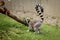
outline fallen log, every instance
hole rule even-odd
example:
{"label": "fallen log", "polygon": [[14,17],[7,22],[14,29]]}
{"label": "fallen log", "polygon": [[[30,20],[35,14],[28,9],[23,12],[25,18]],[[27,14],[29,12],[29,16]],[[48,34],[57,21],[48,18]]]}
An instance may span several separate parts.
{"label": "fallen log", "polygon": [[19,18],[11,13],[10,12],[10,11],[5,8],[1,9],[0,7],[0,13],[1,13],[10,17],[18,22],[19,22],[27,26],[29,25],[23,20]]}
{"label": "fallen log", "polygon": [[4,7],[5,3],[4,1],[0,1],[0,13],[1,13],[8,16],[12,18],[18,22],[19,22],[27,26],[29,25],[23,20],[14,15],[12,15],[14,14],[9,11],[11,10],[8,10],[5,6]]}

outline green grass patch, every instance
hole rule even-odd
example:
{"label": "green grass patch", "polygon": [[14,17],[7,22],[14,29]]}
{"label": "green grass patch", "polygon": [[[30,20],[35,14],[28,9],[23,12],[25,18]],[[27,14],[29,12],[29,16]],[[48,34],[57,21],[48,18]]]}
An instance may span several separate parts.
{"label": "green grass patch", "polygon": [[27,32],[27,28],[28,30],[27,26],[23,25],[24,24],[19,23],[11,18],[2,14],[0,14],[0,40],[60,40],[60,27],[48,25],[49,24],[42,24],[41,28],[40,32],[41,30],[41,34],[37,34],[33,32]]}

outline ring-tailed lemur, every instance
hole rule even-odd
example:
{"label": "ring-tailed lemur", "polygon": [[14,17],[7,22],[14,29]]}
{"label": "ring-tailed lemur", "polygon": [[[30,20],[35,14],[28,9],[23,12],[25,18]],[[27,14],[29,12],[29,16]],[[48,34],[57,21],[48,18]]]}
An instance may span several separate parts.
{"label": "ring-tailed lemur", "polygon": [[35,8],[37,12],[38,14],[39,12],[39,15],[42,21],[34,20],[30,20],[30,18],[26,18],[26,21],[29,26],[28,31],[35,31],[36,33],[40,33],[39,27],[40,27],[44,19],[43,16],[42,12],[43,14],[43,9],[38,3],[38,6],[37,4]]}

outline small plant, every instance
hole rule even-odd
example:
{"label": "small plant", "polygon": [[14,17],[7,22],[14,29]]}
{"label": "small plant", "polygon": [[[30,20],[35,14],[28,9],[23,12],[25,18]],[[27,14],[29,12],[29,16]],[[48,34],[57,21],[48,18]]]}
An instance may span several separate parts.
{"label": "small plant", "polygon": [[56,19],[57,18],[53,16],[52,19]]}

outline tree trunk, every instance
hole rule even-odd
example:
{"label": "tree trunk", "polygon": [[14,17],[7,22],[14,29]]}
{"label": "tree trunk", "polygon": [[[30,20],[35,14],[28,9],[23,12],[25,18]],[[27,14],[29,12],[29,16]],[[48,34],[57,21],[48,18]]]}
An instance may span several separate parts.
{"label": "tree trunk", "polygon": [[5,8],[1,9],[0,7],[0,13],[1,13],[8,16],[12,18],[18,22],[19,22],[27,26],[29,25],[24,21],[11,13],[10,12],[10,11]]}

